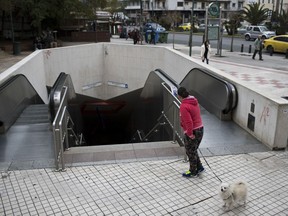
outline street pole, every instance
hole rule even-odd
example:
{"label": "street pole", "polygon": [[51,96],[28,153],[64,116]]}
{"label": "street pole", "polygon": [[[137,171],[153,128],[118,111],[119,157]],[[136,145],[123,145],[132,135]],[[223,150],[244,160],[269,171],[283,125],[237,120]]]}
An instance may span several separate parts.
{"label": "street pole", "polygon": [[[154,19],[154,8],[153,1],[151,0],[152,12],[152,19],[151,20]],[[154,21],[155,20],[153,20],[153,21]]]}
{"label": "street pole", "polygon": [[192,54],[192,42],[193,30],[194,24],[193,20],[194,12],[193,14],[194,6],[194,0],[192,0],[191,16],[191,26],[190,30],[189,43],[189,56],[193,55]]}
{"label": "street pole", "polygon": [[222,32],[223,34],[222,25],[221,19],[222,15],[222,9],[223,8],[219,7],[220,11],[219,16],[219,21],[218,32],[218,36],[219,50],[219,54],[221,58],[222,55],[222,35],[223,37]]}
{"label": "street pole", "polygon": [[10,12],[9,10],[10,14],[11,30],[11,34],[13,46],[14,46],[14,41],[15,43],[14,38],[14,29],[13,20],[12,9],[12,5],[11,4],[13,3],[10,3]]}
{"label": "street pole", "polygon": [[142,36],[143,32],[141,31],[143,31],[142,26],[142,17],[143,11],[142,4],[142,0],[140,0],[140,34],[141,46],[142,44]]}

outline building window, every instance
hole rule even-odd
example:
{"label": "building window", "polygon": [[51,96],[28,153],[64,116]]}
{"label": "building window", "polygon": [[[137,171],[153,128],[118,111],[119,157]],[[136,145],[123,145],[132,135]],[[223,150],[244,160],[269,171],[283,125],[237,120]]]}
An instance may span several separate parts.
{"label": "building window", "polygon": [[183,7],[183,2],[177,2],[177,7]]}
{"label": "building window", "polygon": [[232,3],[232,4],[233,9],[236,5],[236,3]]}

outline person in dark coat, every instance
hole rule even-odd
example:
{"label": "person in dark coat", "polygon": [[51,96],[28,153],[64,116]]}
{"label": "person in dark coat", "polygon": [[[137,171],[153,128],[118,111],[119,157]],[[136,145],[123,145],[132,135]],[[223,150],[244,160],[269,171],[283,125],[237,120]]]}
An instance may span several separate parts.
{"label": "person in dark coat", "polygon": [[254,60],[257,53],[259,54],[259,60],[262,61],[263,61],[262,55],[263,41],[261,38],[261,36],[260,34],[256,40],[255,39],[254,46],[254,52],[252,58]]}
{"label": "person in dark coat", "polygon": [[134,44],[137,44],[139,40],[139,30],[138,29],[134,29],[133,32],[133,38]]}

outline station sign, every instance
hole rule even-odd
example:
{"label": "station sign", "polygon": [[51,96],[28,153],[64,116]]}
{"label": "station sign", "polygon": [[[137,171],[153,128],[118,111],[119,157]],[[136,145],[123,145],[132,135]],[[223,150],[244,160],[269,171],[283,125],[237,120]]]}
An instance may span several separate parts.
{"label": "station sign", "polygon": [[208,11],[210,15],[210,16],[217,17],[219,16],[220,12],[220,8],[218,3],[217,2],[214,2],[210,3],[208,7]]}

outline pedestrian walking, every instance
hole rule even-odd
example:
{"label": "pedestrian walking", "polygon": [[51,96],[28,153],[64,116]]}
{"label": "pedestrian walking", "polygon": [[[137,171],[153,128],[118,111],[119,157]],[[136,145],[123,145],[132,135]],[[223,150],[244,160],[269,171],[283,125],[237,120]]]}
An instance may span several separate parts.
{"label": "pedestrian walking", "polygon": [[183,173],[182,176],[187,177],[196,177],[205,170],[201,162],[197,151],[203,137],[204,129],[203,125],[199,106],[198,101],[195,97],[190,95],[184,87],[180,87],[177,92],[179,100],[181,101],[180,110],[180,123],[182,128],[184,132],[184,142],[186,153],[189,159],[189,170]]}
{"label": "pedestrian walking", "polygon": [[134,45],[138,43],[139,39],[139,30],[138,29],[134,29],[133,32],[133,39]]}
{"label": "pedestrian walking", "polygon": [[202,44],[201,49],[201,56],[202,62],[204,62],[206,58],[206,63],[209,64],[209,62],[211,51],[211,47],[208,40],[207,40]]}
{"label": "pedestrian walking", "polygon": [[263,39],[261,39],[261,35],[260,34],[256,40],[255,39],[254,46],[254,52],[252,58],[254,61],[255,59],[255,57],[258,52],[259,55],[259,60],[263,61],[262,55],[263,43]]}
{"label": "pedestrian walking", "polygon": [[155,46],[156,42],[156,32],[152,29],[151,33],[151,37],[150,44],[152,44],[152,42]]}

